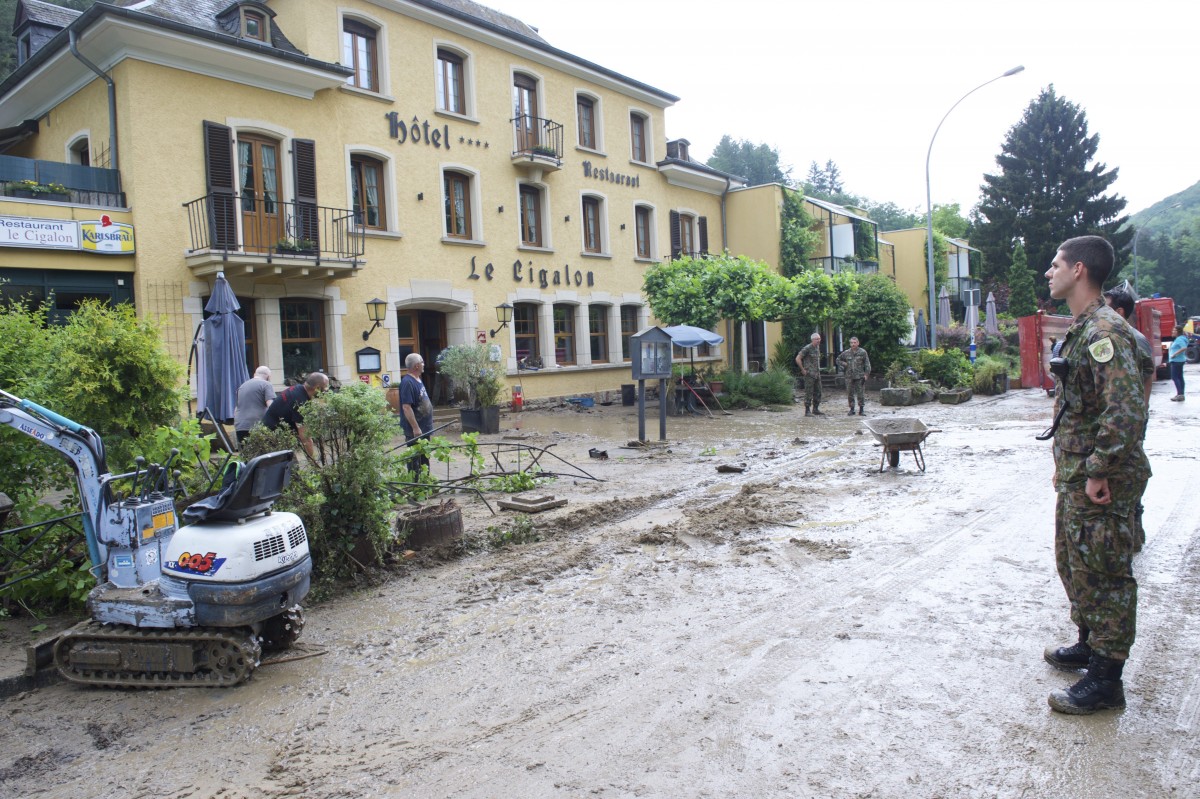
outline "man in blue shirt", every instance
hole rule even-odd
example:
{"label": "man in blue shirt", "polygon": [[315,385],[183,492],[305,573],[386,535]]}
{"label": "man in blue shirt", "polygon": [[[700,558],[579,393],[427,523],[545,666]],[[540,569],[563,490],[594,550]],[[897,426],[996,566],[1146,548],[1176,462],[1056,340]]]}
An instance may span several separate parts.
{"label": "man in blue shirt", "polygon": [[[406,371],[401,380],[399,392],[399,400],[402,430],[411,448],[419,438],[427,438],[433,428],[432,404],[421,377],[424,367],[424,359],[419,353],[410,353],[405,360]],[[409,458],[415,458],[409,469],[419,473],[422,466],[428,467],[428,458],[419,453]]]}

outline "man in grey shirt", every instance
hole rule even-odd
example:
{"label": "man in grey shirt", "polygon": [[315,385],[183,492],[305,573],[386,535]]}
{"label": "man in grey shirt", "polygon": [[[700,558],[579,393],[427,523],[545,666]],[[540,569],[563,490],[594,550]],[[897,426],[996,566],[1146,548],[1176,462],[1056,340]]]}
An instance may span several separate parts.
{"label": "man in grey shirt", "polygon": [[275,391],[271,383],[271,370],[265,366],[259,366],[253,376],[238,388],[235,415],[235,431],[239,448],[253,426],[259,422],[276,395]]}

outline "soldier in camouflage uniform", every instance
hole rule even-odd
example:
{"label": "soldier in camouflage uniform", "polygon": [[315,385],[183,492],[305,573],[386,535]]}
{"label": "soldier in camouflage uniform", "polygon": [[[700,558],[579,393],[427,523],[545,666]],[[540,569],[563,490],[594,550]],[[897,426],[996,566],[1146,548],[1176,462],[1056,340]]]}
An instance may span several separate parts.
{"label": "soldier in camouflage uniform", "polygon": [[820,369],[820,348],[821,337],[819,333],[813,333],[810,338],[810,343],[802,348],[797,355],[795,360],[805,385],[805,416],[824,416],[819,410],[819,406],[822,396]]}
{"label": "soldier in camouflage uniform", "polygon": [[857,399],[858,415],[864,415],[865,381],[871,370],[871,365],[867,351],[859,346],[860,342],[857,337],[851,337],[850,342],[850,348],[839,355],[837,359],[837,366],[844,370],[847,386],[847,395],[849,403],[849,415],[854,415],[855,402]]}
{"label": "soldier in camouflage uniform", "polygon": [[1055,544],[1057,568],[1070,602],[1072,620],[1080,630],[1078,644],[1046,649],[1045,660],[1063,670],[1087,669],[1086,675],[1069,689],[1051,692],[1048,703],[1056,711],[1080,715],[1125,705],[1121,674],[1135,637],[1137,586],[1132,570],[1136,504],[1151,473],[1141,442],[1147,409],[1136,352],[1125,322],[1101,300],[1101,286],[1114,264],[1112,245],[1099,236],[1082,236],[1063,242],[1046,274],[1052,298],[1065,300],[1075,318],[1065,337],[1058,362],[1051,364],[1058,374],[1054,433],[1055,487],[1057,494]]}

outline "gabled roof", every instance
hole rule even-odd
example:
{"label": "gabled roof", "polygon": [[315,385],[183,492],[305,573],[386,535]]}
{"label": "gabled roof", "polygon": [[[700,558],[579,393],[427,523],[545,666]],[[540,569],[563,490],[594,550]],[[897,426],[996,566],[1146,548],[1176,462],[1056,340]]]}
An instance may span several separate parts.
{"label": "gabled roof", "polygon": [[61,29],[66,27],[82,12],[38,0],[21,0],[14,15],[12,30],[14,34],[19,28],[28,23],[38,23]]}

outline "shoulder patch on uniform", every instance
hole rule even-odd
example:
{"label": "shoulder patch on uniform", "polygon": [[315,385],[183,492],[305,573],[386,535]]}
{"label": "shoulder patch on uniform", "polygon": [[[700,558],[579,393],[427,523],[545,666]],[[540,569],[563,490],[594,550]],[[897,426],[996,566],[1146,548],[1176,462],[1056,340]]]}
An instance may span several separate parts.
{"label": "shoulder patch on uniform", "polygon": [[1089,346],[1089,352],[1094,360],[1099,363],[1107,363],[1114,357],[1114,350],[1113,345],[1110,339],[1106,337],[1094,343]]}

